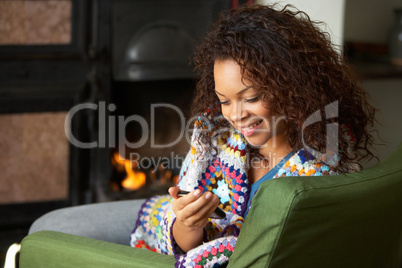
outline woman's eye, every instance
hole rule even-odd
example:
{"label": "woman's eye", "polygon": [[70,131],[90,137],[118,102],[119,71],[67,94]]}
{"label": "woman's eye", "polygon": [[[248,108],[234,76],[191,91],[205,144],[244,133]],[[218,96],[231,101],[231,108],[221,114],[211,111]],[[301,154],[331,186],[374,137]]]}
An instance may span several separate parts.
{"label": "woman's eye", "polygon": [[259,96],[249,99],[246,99],[246,102],[252,103],[258,101],[259,100]]}
{"label": "woman's eye", "polygon": [[229,103],[229,101],[219,101],[219,105],[224,105]]}

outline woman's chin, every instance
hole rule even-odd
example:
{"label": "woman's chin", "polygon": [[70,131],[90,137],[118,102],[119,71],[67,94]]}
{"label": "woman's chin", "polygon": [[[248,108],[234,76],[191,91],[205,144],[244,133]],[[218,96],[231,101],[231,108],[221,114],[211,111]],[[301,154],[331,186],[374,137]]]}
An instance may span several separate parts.
{"label": "woman's chin", "polygon": [[265,142],[259,141],[255,139],[251,138],[245,137],[246,140],[249,145],[256,148],[260,148],[265,145]]}

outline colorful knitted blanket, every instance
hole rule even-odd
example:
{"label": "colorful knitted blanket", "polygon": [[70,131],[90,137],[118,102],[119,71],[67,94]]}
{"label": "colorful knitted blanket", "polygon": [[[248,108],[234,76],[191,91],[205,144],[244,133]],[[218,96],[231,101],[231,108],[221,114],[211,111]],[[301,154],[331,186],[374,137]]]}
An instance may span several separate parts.
{"label": "colorful knitted blanket", "polygon": [[[139,214],[136,225],[131,236],[131,246],[146,249],[165,254],[174,255],[177,261],[175,267],[218,267],[228,262],[229,258],[234,251],[238,236],[244,222],[243,215],[247,208],[246,204],[250,195],[250,187],[247,175],[247,161],[246,142],[243,136],[235,130],[224,132],[214,138],[214,144],[218,151],[213,154],[206,150],[207,145],[202,143],[198,138],[203,128],[204,124],[200,121],[194,131],[191,144],[191,149],[186,158],[181,169],[178,186],[183,190],[191,191],[198,188],[203,191],[210,191],[219,196],[222,209],[226,211],[227,217],[221,220],[217,219],[210,219],[204,231],[204,243],[186,253],[182,252],[175,242],[172,233],[172,227],[175,221],[175,215],[171,208],[171,196],[155,196],[145,201]],[[318,163],[317,158],[307,150],[300,150],[292,155],[274,177],[289,176],[310,176],[331,175],[335,173],[330,166]]]}

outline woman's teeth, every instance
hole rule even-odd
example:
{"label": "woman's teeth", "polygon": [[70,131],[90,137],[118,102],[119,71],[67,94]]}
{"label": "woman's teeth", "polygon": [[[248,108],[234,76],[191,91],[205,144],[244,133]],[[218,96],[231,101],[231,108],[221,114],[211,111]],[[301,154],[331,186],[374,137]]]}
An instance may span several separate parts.
{"label": "woman's teeth", "polygon": [[262,122],[262,119],[261,121],[257,121],[257,122],[249,126],[243,128],[244,130],[248,130],[253,128]]}

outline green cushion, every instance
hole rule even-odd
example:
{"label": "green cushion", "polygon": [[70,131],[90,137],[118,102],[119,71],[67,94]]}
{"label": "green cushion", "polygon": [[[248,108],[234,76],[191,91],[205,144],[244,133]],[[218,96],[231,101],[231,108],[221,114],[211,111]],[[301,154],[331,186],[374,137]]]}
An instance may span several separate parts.
{"label": "green cushion", "polygon": [[97,267],[111,267],[115,268],[124,267],[136,267],[140,268],[147,267],[153,268],[164,267],[174,267],[175,257],[152,252],[147,250],[139,249],[112,243],[92,239],[73,235],[49,231],[41,231],[28,236],[23,240],[20,255],[20,267],[55,267],[59,268],[68,267],[86,267],[90,268]]}
{"label": "green cushion", "polygon": [[316,177],[290,177],[271,180],[262,184],[253,201],[253,205],[243,227],[233,254],[229,262],[229,267],[284,267],[402,267],[402,143],[396,152],[383,162],[372,168],[358,172],[344,175]]}

